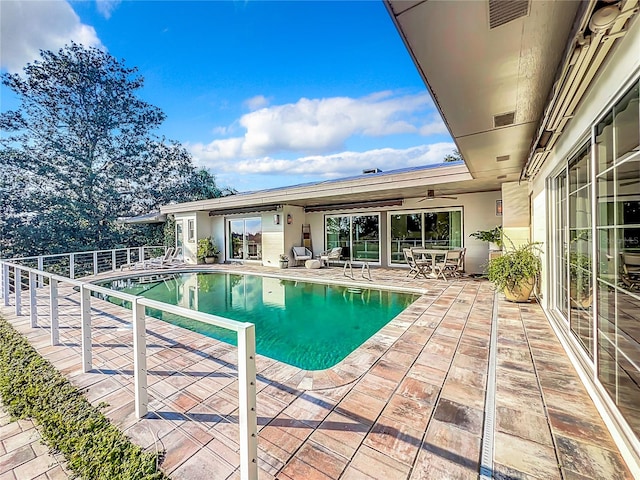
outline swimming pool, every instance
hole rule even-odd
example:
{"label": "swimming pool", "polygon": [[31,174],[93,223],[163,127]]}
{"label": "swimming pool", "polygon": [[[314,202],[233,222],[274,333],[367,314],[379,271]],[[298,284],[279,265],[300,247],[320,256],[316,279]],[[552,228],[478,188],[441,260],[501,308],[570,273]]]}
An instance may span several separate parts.
{"label": "swimming pool", "polygon": [[[152,277],[144,276],[100,282],[103,286],[167,303],[236,320],[254,323],[256,331],[256,350],[262,355],[307,370],[319,370],[333,367],[412,303],[419,295],[380,290],[312,283],[252,275],[221,273],[190,272]],[[231,344],[236,344],[235,333],[224,329],[152,309],[147,309],[148,315]]]}

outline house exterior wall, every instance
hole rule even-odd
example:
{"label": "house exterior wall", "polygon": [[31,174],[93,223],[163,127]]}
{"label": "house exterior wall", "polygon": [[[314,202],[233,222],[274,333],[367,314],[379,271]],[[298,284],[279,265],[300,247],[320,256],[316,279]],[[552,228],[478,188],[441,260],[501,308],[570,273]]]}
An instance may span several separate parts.
{"label": "house exterior wall", "polygon": [[[389,266],[388,237],[388,212],[409,211],[450,208],[463,208],[463,245],[467,248],[466,259],[466,273],[482,273],[484,266],[488,260],[489,250],[488,243],[469,237],[469,234],[478,230],[487,230],[502,224],[502,217],[496,215],[496,201],[502,198],[500,191],[487,192],[458,195],[456,200],[440,199],[429,200],[427,203],[420,198],[406,198],[402,206],[390,207],[383,209],[343,210],[330,211],[331,215],[366,213],[380,213],[380,250],[381,266]],[[314,255],[318,254],[327,249],[325,234],[325,216],[330,213],[324,212],[307,213],[305,223],[311,224],[311,233]]]}
{"label": "house exterior wall", "polygon": [[507,182],[502,184],[503,220],[503,234],[505,237],[506,247],[509,248],[511,244],[515,247],[528,243],[531,238],[531,232],[529,196],[528,186],[526,183],[512,182]]}
{"label": "house exterior wall", "polygon": [[[294,264],[292,252],[292,247],[297,246],[302,246],[302,226],[307,223],[304,210],[304,208],[290,205],[285,205],[283,208],[283,217],[282,221],[284,229],[284,237],[281,251],[277,254],[283,253],[289,257],[290,261],[290,266]],[[291,223],[288,223],[288,218],[291,218]],[[312,235],[312,241],[314,240]]]}
{"label": "house exterior wall", "polygon": [[[591,139],[592,127],[611,107],[613,103],[623,92],[627,91],[631,82],[637,82],[640,72],[640,22],[636,19],[627,34],[619,40],[607,62],[603,65],[584,96],[572,119],[567,125],[547,160],[529,186],[532,197],[532,219],[534,240],[545,242],[544,251],[550,251],[553,233],[549,228],[554,206],[549,204],[549,179],[559,171],[579,148]],[[640,472],[640,440],[625,423],[624,416],[607,394],[599,379],[597,347],[593,358],[589,358],[571,330],[570,324],[554,313],[552,299],[559,287],[552,282],[553,265],[549,258],[544,264],[542,273],[543,291],[542,305],[559,335],[564,340],[567,350],[597,406],[632,471]],[[601,321],[616,325],[617,318],[609,318],[607,311],[598,311],[597,319],[593,312],[593,308],[599,308],[594,299],[592,310],[594,326],[594,342],[599,342],[598,326]],[[592,197],[590,209],[595,209],[597,203]],[[599,263],[594,258],[594,270]],[[600,248],[596,242],[594,249]],[[636,321],[640,319],[636,311]]]}
{"label": "house exterior wall", "polygon": [[[304,213],[304,208],[285,204],[279,212],[266,212],[261,214],[225,217],[221,216],[208,217],[208,212],[194,212],[176,215],[176,220],[183,219],[185,231],[185,257],[189,263],[197,263],[196,255],[197,243],[190,244],[186,242],[187,221],[190,219],[196,222],[196,239],[212,236],[221,252],[220,261],[227,261],[228,254],[226,245],[228,220],[235,218],[254,217],[260,216],[262,221],[262,264],[266,266],[277,267],[279,263],[279,255],[284,254],[291,257],[292,247],[302,245],[302,224],[309,224],[311,228],[311,238],[313,255],[318,255],[327,249],[325,235],[325,217],[329,212]],[[481,273],[488,259],[488,244],[468,236],[478,230],[486,230],[502,224],[502,217],[496,215],[496,201],[501,199],[501,191],[494,191],[459,195],[456,200],[439,199],[431,200],[426,203],[419,198],[406,199],[402,206],[383,209],[343,210],[330,211],[331,215],[366,213],[380,214],[380,265],[389,266],[388,237],[388,218],[389,212],[455,208],[462,208],[463,228],[462,234],[463,244],[467,249],[466,268],[467,273]],[[280,223],[276,224],[274,220],[274,214],[280,215]],[[291,224],[287,223],[287,219],[290,214]]]}
{"label": "house exterior wall", "polygon": [[[262,261],[263,265],[277,267],[279,263],[279,255],[284,252],[284,230],[286,227],[286,214],[280,211],[278,212],[270,212],[260,215],[262,223]],[[274,216],[279,214],[279,224],[276,224]]]}
{"label": "house exterior wall", "polygon": [[438,199],[420,202],[421,198],[406,199],[402,209],[415,209],[453,207],[463,207],[463,230],[462,234],[463,244],[467,249],[465,259],[465,269],[467,273],[482,273],[489,257],[489,244],[469,236],[470,234],[479,230],[488,230],[502,224],[502,217],[496,215],[496,201],[503,199],[500,191],[484,192],[458,195],[456,200]]}

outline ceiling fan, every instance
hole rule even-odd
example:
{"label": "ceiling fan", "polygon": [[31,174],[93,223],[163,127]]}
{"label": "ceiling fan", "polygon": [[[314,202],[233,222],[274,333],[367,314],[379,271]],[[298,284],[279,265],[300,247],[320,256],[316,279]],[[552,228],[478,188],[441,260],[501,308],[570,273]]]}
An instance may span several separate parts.
{"label": "ceiling fan", "polygon": [[421,202],[426,200],[445,199],[449,199],[454,200],[458,198],[454,196],[439,195],[436,195],[434,190],[430,189],[428,189],[425,197],[417,201]]}

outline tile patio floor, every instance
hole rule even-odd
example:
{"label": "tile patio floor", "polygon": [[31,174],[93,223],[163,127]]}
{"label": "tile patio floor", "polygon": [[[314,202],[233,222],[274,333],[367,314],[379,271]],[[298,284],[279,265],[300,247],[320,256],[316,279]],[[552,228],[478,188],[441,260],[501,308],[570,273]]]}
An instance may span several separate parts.
{"label": "tile patio floor", "polygon": [[[373,283],[424,289],[419,299],[337,367],[321,372],[307,372],[257,355],[259,478],[288,480],[341,479],[477,479],[480,469],[489,350],[494,294],[488,281],[469,279],[448,282],[406,279],[404,270],[372,269]],[[39,328],[29,328],[28,301],[23,298],[23,316],[16,317],[13,307],[0,307],[0,313],[30,339],[31,343],[95,403],[107,402],[105,413],[136,442],[147,449],[167,452],[161,467],[174,479],[239,479],[236,356],[235,347],[147,317],[150,414],[143,420],[135,418],[133,398],[131,312],[93,298],[93,372],[83,374],[80,367],[79,297],[75,291],[60,289],[60,346],[49,346],[48,289],[38,293]],[[493,478],[508,479],[629,479],[633,478],[543,313],[537,304],[510,304],[499,298],[497,308],[497,376]],[[351,283],[338,267],[318,270],[292,269],[281,271],[264,267],[217,265],[217,269],[267,273],[295,278],[312,277]],[[354,269],[356,283],[366,283]],[[0,465],[9,460],[2,451]]]}

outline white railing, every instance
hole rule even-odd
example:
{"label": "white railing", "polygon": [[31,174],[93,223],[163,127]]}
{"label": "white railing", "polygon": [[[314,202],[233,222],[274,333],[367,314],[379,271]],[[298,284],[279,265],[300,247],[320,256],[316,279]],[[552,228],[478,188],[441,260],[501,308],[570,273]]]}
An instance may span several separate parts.
{"label": "white railing", "polygon": [[166,246],[142,246],[140,247],[128,247],[116,249],[93,251],[87,251],[4,259],[6,261],[64,276],[73,279],[91,275],[95,275],[109,271],[115,271],[124,265],[138,262],[160,256],[166,252]]}
{"label": "white railing", "polygon": [[[129,302],[132,307],[135,408],[138,418],[144,417],[148,412],[147,368],[146,363],[146,323],[145,306],[237,332],[238,349],[239,415],[240,441],[240,471],[242,480],[256,480],[258,475],[257,460],[256,372],[255,359],[255,324],[236,321],[129,294],[46,271],[42,268],[45,257],[31,257],[27,259],[0,260],[1,291],[5,306],[10,306],[11,292],[14,298],[15,315],[22,316],[22,292],[25,288],[29,294],[30,323],[32,328],[38,327],[37,290],[48,283],[49,290],[51,345],[57,345],[59,341],[58,293],[61,282],[79,288],[80,298],[81,332],[81,361],[83,372],[90,372],[92,367],[91,291]],[[109,258],[99,252],[83,252],[79,255],[87,255],[93,259],[94,271],[102,258]],[[70,270],[73,274],[76,253],[61,255],[69,260]],[[40,268],[33,268],[15,262],[36,259]],[[117,264],[118,250],[111,250],[112,268]],[[139,251],[140,258],[144,258],[144,250]],[[128,263],[132,260],[127,253]],[[28,279],[28,285],[23,281]]]}

